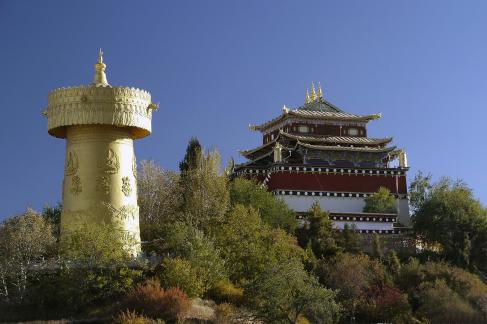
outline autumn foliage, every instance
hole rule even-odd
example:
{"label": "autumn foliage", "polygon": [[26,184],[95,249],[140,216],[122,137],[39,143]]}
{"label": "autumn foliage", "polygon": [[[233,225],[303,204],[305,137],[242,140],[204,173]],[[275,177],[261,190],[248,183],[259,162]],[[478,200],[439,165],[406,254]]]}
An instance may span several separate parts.
{"label": "autumn foliage", "polygon": [[128,292],[122,308],[137,312],[139,314],[153,318],[159,318],[165,320],[175,320],[183,318],[185,314],[190,310],[191,303],[186,294],[177,288],[171,288],[167,290],[161,288],[159,280],[155,279],[150,279]]}

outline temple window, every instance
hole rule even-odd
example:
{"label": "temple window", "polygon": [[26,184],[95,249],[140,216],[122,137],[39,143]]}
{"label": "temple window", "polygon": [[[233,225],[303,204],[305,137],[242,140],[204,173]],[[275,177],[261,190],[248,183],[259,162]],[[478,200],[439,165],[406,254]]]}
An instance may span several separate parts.
{"label": "temple window", "polygon": [[301,133],[308,133],[309,131],[309,127],[304,125],[300,125],[302,126],[299,126],[298,131]]}
{"label": "temple window", "polygon": [[359,132],[357,128],[349,128],[348,131],[348,135],[352,136],[356,136],[360,133]]}

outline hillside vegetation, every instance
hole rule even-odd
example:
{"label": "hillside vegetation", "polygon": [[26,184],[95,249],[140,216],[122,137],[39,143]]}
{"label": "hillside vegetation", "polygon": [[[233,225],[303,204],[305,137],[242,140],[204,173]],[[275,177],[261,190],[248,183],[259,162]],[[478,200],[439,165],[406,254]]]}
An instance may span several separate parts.
{"label": "hillside vegetation", "polygon": [[[0,225],[0,321],[84,319],[118,323],[192,323],[196,321],[212,323],[366,323],[379,322],[408,323],[483,322],[487,320],[487,287],[480,279],[487,270],[487,212],[464,183],[445,178],[433,184],[430,176],[417,175],[410,186],[413,230],[395,244],[404,248],[390,248],[387,237],[373,236],[371,249],[363,253],[364,238],[348,226],[341,232],[335,231],[327,211],[314,204],[306,216],[304,226],[298,228],[294,213],[284,203],[256,183],[242,178],[229,179],[229,170],[220,171],[220,157],[216,151],[204,152],[197,139],[191,139],[179,172],[166,171],[152,161],[141,161],[138,172],[138,191],[143,256],[135,260],[124,252],[124,247],[116,238],[117,233],[107,225],[84,226],[59,243],[59,229],[61,206],[47,207],[40,213],[30,210],[7,219]],[[367,210],[378,212],[393,212],[390,193],[382,189],[367,201]],[[420,249],[410,248],[413,241]]]}

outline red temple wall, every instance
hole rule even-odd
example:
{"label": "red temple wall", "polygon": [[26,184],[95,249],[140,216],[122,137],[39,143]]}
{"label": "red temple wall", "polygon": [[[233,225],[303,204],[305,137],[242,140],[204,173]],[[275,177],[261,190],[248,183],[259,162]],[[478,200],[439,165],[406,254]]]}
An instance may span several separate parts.
{"label": "red temple wall", "polygon": [[272,174],[270,179],[267,185],[270,190],[291,190],[314,191],[357,192],[377,192],[380,187],[384,187],[388,189],[393,193],[406,194],[407,192],[406,176],[397,176],[397,186],[398,190],[396,192],[396,176],[391,176],[373,175],[369,176],[359,175],[323,174],[301,173],[278,172]]}
{"label": "red temple wall", "polygon": [[[367,137],[367,132],[366,127],[360,126],[340,126],[336,125],[324,124],[320,124],[296,123],[292,123],[294,124],[287,125],[283,127],[283,130],[288,133],[298,135],[321,135],[344,136],[348,136],[348,128],[355,128],[359,130],[359,135],[356,137]],[[263,136],[263,144],[264,144],[272,140],[272,136],[273,134],[275,139],[279,133],[279,128]],[[313,131],[306,134],[297,132],[299,126],[304,126],[313,127]]]}

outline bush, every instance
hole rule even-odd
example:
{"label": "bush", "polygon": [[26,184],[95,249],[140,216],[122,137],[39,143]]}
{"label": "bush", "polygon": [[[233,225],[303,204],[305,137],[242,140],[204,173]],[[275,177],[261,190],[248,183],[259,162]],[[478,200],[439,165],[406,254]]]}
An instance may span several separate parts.
{"label": "bush", "polygon": [[365,198],[365,205],[362,212],[371,213],[397,213],[396,206],[396,201],[387,188],[380,187],[378,191],[369,197]]}
{"label": "bush", "polygon": [[[163,231],[164,243],[164,247],[161,251],[161,255],[166,255],[171,258],[180,258],[188,261],[202,284],[201,287],[204,293],[218,282],[226,278],[225,267],[224,260],[219,256],[219,251],[211,240],[201,231],[189,225],[180,222],[176,222],[165,226]],[[191,294],[188,290],[187,294]]]}
{"label": "bush", "polygon": [[[415,305],[419,308],[427,299],[422,299],[418,297],[423,291],[422,284],[429,283],[433,283],[440,280],[446,284],[448,288],[458,295],[463,301],[469,303],[475,309],[487,316],[487,286],[481,281],[479,277],[460,268],[452,266],[443,262],[428,262],[421,265],[417,259],[410,259],[410,261],[401,267],[397,281],[400,287],[407,291],[412,298]],[[441,286],[443,284],[438,284],[434,290],[440,289],[447,290]]]}
{"label": "bush", "polygon": [[162,284],[164,288],[178,288],[182,290],[191,297],[201,297],[204,292],[204,287],[203,278],[198,276],[198,272],[194,269],[189,261],[179,258],[167,258],[162,263],[160,268],[157,272]]}
{"label": "bush", "polygon": [[219,281],[208,293],[208,297],[212,299],[218,303],[230,303],[235,305],[239,305],[243,302],[244,294],[244,290],[235,286],[229,281]]}
{"label": "bush", "polygon": [[138,314],[134,311],[127,310],[119,313],[119,315],[114,319],[114,323],[119,324],[152,324],[154,323],[163,324],[163,322],[158,322],[144,316]]}
{"label": "bush", "polygon": [[468,323],[477,323],[482,322],[482,316],[465,300],[451,289],[448,286],[444,280],[437,280],[433,282],[426,282],[420,285],[419,294],[419,298],[421,302],[421,306],[418,310],[418,314],[424,317],[433,323],[459,322]]}
{"label": "bush", "polygon": [[128,309],[152,318],[158,318],[170,321],[176,320],[183,317],[191,307],[191,303],[186,294],[177,288],[172,288],[166,291],[161,287],[158,279],[150,279],[135,288],[128,293],[123,304],[123,309]]}
{"label": "bush", "polygon": [[230,323],[234,317],[235,315],[235,307],[231,304],[227,303],[223,303],[218,305],[215,307],[215,318],[214,323],[219,324],[223,324]]}
{"label": "bush", "polygon": [[274,195],[263,188],[256,182],[242,178],[237,178],[232,181],[230,188],[230,199],[233,206],[239,204],[256,209],[259,213],[263,222],[275,228],[281,228],[285,230],[289,233],[293,233],[297,225],[295,214],[295,212],[290,209],[283,200],[277,198]]}
{"label": "bush", "polygon": [[187,314],[191,307],[191,302],[188,297],[184,292],[177,288],[171,288],[166,291],[164,296],[163,303],[163,307],[165,311],[163,318],[166,320],[175,320],[183,318]]}

